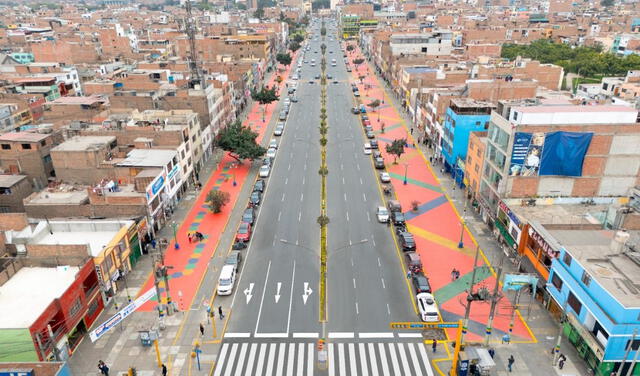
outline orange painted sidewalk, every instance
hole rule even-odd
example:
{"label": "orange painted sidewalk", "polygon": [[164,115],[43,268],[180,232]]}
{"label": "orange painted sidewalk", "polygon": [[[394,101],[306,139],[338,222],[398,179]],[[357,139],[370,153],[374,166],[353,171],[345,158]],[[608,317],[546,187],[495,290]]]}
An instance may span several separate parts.
{"label": "orange painted sidewalk", "polygon": [[[217,169],[204,184],[187,216],[177,229],[177,239],[180,249],[175,250],[173,238],[165,251],[165,264],[170,267],[169,287],[170,295],[175,307],[181,311],[189,309],[204,277],[208,262],[213,256],[218,246],[220,235],[227,229],[229,216],[237,203],[242,188],[250,169],[251,164],[248,160],[241,164],[225,152],[224,156],[219,164]],[[265,136],[265,131],[276,107],[278,102],[266,106],[265,122],[262,121],[262,116],[263,107],[256,102],[252,106],[246,120],[242,123],[258,134],[257,140],[259,144]],[[230,193],[230,202],[222,208],[222,213],[213,214],[205,202],[207,194],[213,189],[218,189]],[[189,243],[187,233],[199,232],[204,235],[204,241]],[[151,274],[139,292],[142,293],[153,287],[153,277]],[[148,311],[156,309],[156,301],[150,301],[139,310]],[[276,84],[277,71],[266,85],[270,87]],[[282,75],[283,80],[287,78],[292,68],[288,67]],[[165,290],[164,282],[160,282],[160,288],[163,295]]]}
{"label": "orange painted sidewalk", "polygon": [[[441,312],[451,320],[457,320],[464,317],[466,298],[466,290],[469,286],[476,246],[476,241],[465,226],[463,230],[462,220],[431,168],[427,158],[413,146],[414,140],[411,134],[411,124],[406,124],[384,90],[383,82],[379,81],[372,69],[366,62],[352,71],[352,80],[358,83],[361,103],[367,105],[378,98],[382,103],[374,113],[368,106],[368,115],[380,145],[380,149],[385,159],[387,170],[391,175],[393,188],[406,216],[409,231],[413,233],[423,265],[425,274],[429,279]],[[473,302],[467,340],[478,341],[484,337],[490,306],[489,302]],[[493,338],[498,338],[509,332],[512,313],[512,305],[505,296],[498,304],[493,326]],[[492,292],[495,282],[495,275],[484,257],[479,257],[475,290],[484,285]],[[534,337],[520,316],[516,314],[511,336],[514,341],[532,341]],[[386,153],[385,147],[393,140],[402,138],[407,139],[408,146],[397,164],[393,164],[394,157]],[[350,62],[357,58],[367,59],[357,49],[347,55]],[[460,271],[461,275],[460,279],[453,281],[450,274],[454,268]],[[449,338],[455,338],[455,329],[448,329]],[[461,233],[464,247],[458,249]],[[418,206],[417,212],[412,210],[414,200]],[[385,132],[381,132],[382,123],[385,127]],[[365,76],[361,84],[360,76]],[[404,183],[406,173],[407,184]]]}

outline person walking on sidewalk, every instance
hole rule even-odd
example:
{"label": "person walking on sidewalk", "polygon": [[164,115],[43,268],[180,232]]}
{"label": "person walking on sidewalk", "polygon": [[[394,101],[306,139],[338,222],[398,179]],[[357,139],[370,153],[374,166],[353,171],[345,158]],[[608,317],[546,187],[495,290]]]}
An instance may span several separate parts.
{"label": "person walking on sidewalk", "polygon": [[204,331],[205,329],[202,323],[199,324],[199,329],[202,337],[203,335],[204,337]]}
{"label": "person walking on sidewalk", "polygon": [[101,360],[99,360],[98,364],[98,368],[103,375],[108,376],[109,374],[109,367]]}
{"label": "person walking on sidewalk", "polygon": [[437,347],[437,343],[436,339],[433,339],[432,343],[432,347],[433,353],[436,353]]}
{"label": "person walking on sidewalk", "polygon": [[161,370],[162,374],[162,376],[167,376],[167,368],[165,364],[162,364]]}
{"label": "person walking on sidewalk", "polygon": [[515,360],[512,353],[508,359],[508,368],[509,372],[512,372],[512,367],[515,361]]}
{"label": "person walking on sidewalk", "polygon": [[565,355],[561,353],[559,357],[558,367],[561,371],[562,370],[566,361],[566,357]]}
{"label": "person walking on sidewalk", "polygon": [[218,313],[219,311],[219,316],[221,320],[224,318],[222,306],[219,306]]}

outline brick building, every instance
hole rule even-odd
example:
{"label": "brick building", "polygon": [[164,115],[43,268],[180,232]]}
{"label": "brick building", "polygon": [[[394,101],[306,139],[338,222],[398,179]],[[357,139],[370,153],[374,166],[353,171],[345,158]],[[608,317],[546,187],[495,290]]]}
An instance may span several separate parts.
{"label": "brick building", "polygon": [[24,212],[23,199],[29,196],[33,192],[33,188],[26,175],[0,175],[0,213],[15,212]]}
{"label": "brick building", "polygon": [[0,165],[5,173],[26,175],[35,189],[40,189],[46,186],[51,178],[55,177],[55,173],[51,155],[51,149],[63,139],[60,133],[11,132],[0,135]]}
{"label": "brick building", "polygon": [[466,179],[465,184],[467,187],[467,194],[475,199],[475,198],[479,191],[481,175],[481,170],[483,166],[487,140],[487,132],[472,132],[470,135],[468,147],[467,156],[465,163],[465,175]]}

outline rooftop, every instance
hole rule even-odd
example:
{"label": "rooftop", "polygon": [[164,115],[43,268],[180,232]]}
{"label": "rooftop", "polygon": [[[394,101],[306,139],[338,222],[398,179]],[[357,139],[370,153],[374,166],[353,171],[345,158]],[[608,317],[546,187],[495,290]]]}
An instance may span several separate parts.
{"label": "rooftop", "polygon": [[[640,286],[638,280],[640,273],[640,265],[633,259],[626,254],[615,249],[611,246],[616,232],[608,230],[548,230],[551,235],[578,261],[591,276],[596,281],[624,306],[628,308],[640,306]],[[632,237],[638,236],[638,232],[633,232]]]}
{"label": "rooftop", "polygon": [[587,112],[592,113],[614,112],[619,113],[625,112],[627,113],[638,112],[638,110],[627,106],[609,105],[593,105],[589,106],[577,105],[550,105],[544,106],[519,106],[513,107],[513,109],[522,113],[570,113],[568,112],[583,113]]}
{"label": "rooftop", "polygon": [[529,222],[537,222],[543,225],[561,224],[562,225],[578,225],[582,224],[586,225],[601,224],[600,216],[611,204],[595,205],[586,206],[581,204],[560,204],[556,202],[552,205],[546,205],[539,203],[535,206],[523,206],[515,200],[507,200],[510,209],[521,219],[525,219]]}
{"label": "rooftop", "polygon": [[0,311],[0,328],[5,329],[29,328],[54,299],[61,297],[74,281],[79,270],[79,267],[61,266],[56,268],[32,267],[23,267],[10,279],[4,285],[0,286],[0,305],[4,309]]}
{"label": "rooftop", "polygon": [[72,96],[68,96],[60,97],[48,103],[50,104],[63,105],[93,105],[97,103],[103,103],[107,101],[103,97],[96,95],[91,96],[80,97]]}
{"label": "rooftop", "polygon": [[27,178],[27,176],[23,175],[7,175],[1,174],[0,177],[0,187],[5,188],[9,188],[13,186],[22,180]]}
{"label": "rooftop", "polygon": [[52,151],[59,151],[63,152],[76,151],[83,151],[100,150],[111,143],[116,141],[116,136],[76,136],[53,148]]}
{"label": "rooftop", "polygon": [[147,149],[133,149],[128,153],[126,158],[118,163],[119,166],[144,167],[164,167],[168,165],[177,154],[177,150]]}
{"label": "rooftop", "polygon": [[434,68],[426,67],[406,67],[405,66],[404,71],[409,74],[417,74],[430,73],[437,72],[438,70]]}
{"label": "rooftop", "polygon": [[29,142],[39,142],[45,139],[50,136],[48,134],[44,134],[32,132],[9,132],[4,134],[0,135],[0,141],[6,141]]}

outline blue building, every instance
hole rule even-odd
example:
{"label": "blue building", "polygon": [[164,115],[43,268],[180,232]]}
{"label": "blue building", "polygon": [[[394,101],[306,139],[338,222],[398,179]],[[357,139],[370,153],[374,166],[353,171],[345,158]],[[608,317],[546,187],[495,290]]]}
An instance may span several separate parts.
{"label": "blue building", "polygon": [[[547,230],[552,239],[546,243],[559,245],[557,255],[551,262],[549,278],[547,282],[547,289],[553,299],[549,308],[557,307],[565,313],[566,318],[563,322],[563,333],[593,370],[595,375],[610,376],[614,371],[618,375],[626,375],[636,355],[640,358],[640,354],[636,354],[640,345],[640,253],[630,245],[637,243],[638,233],[633,234],[634,241],[628,241],[630,233],[605,230]],[[636,365],[631,375],[640,375],[640,365]]]}
{"label": "blue building", "polygon": [[450,173],[456,181],[458,185],[463,186],[464,178],[465,163],[469,139],[471,132],[487,130],[491,112],[495,107],[492,103],[478,101],[467,99],[452,99],[449,107],[446,112],[443,125],[443,132],[441,144],[444,161],[445,170]]}
{"label": "blue building", "polygon": [[35,61],[34,56],[32,53],[22,52],[16,52],[11,54],[12,59],[13,58],[21,64],[27,64],[32,63]]}

